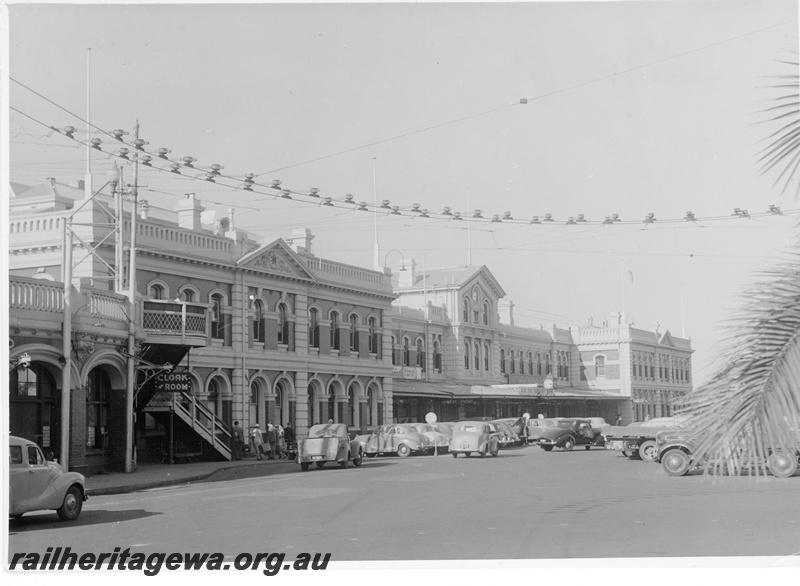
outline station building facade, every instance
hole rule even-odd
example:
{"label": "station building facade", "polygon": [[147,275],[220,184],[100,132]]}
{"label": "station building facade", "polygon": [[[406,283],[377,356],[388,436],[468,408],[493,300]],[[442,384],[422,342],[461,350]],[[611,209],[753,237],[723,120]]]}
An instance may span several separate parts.
{"label": "station building facade", "polygon": [[[440,421],[479,416],[604,416],[609,422],[620,414],[625,422],[669,413],[691,387],[691,341],[617,322],[600,326],[527,328],[514,325],[513,305],[487,266],[421,270],[409,259],[394,276],[388,269],[372,270],[320,258],[313,251],[313,234],[301,228],[284,238],[263,239],[235,228],[235,216],[210,219],[194,194],[188,194],[170,211],[139,206],[136,216],[134,296],[117,274],[124,274],[131,257],[118,253],[134,224],[130,206],[107,193],[50,179],[37,186],[11,185],[9,237],[10,307],[10,432],[35,440],[47,451],[62,455],[71,469],[91,473],[101,469],[131,469],[137,458],[150,458],[159,443],[168,442],[174,457],[231,458],[231,425],[238,420],[244,429],[290,423],[302,438],[311,424],[333,420],[363,431],[394,421],[422,420],[432,411]],[[180,373],[183,391],[167,393],[158,383],[164,373]],[[132,433],[134,450],[126,451],[126,438]]]}

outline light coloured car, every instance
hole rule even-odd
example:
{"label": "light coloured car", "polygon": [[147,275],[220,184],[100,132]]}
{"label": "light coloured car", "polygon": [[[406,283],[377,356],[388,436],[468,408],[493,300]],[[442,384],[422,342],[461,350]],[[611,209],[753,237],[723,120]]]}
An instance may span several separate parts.
{"label": "light coloured car", "polygon": [[445,452],[449,450],[450,434],[445,434],[437,430],[434,425],[423,423],[415,423],[411,424],[405,424],[409,427],[414,429],[429,438],[434,445],[437,452]]}
{"label": "light coloured car", "polygon": [[489,422],[469,420],[456,423],[454,427],[450,445],[450,452],[455,458],[459,454],[464,454],[468,457],[474,452],[485,458],[487,453],[497,457],[500,447],[500,434],[494,424]]}
{"label": "light coloured car", "polygon": [[341,468],[346,468],[348,461],[352,460],[355,467],[361,466],[363,454],[360,443],[356,440],[350,440],[347,425],[342,423],[316,424],[310,428],[308,437],[300,441],[297,459],[301,466],[302,471],[307,471],[313,462],[320,470],[328,462],[337,462]]}
{"label": "light coloured car", "polygon": [[76,520],[82,510],[83,502],[88,498],[85,491],[85,479],[82,474],[75,472],[65,472],[57,462],[47,461],[40,447],[34,442],[14,436],[10,436],[9,443],[9,517],[19,518],[27,512],[41,510],[55,510],[60,520],[69,521]]}
{"label": "light coloured car", "polygon": [[401,457],[407,457],[413,453],[431,454],[434,450],[434,444],[430,439],[407,424],[396,424],[392,425],[380,426],[368,437],[365,449],[365,454],[370,457],[382,454],[396,454]]}

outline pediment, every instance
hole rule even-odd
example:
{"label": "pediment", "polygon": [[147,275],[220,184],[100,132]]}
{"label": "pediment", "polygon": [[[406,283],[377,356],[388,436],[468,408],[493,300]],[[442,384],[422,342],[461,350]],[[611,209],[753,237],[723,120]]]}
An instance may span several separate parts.
{"label": "pediment", "polygon": [[674,342],[670,333],[667,330],[662,337],[659,343],[660,345],[672,348],[676,347],[675,346]]}
{"label": "pediment", "polygon": [[262,245],[245,255],[237,261],[237,265],[260,272],[273,274],[305,280],[316,280],[315,276],[306,266],[302,259],[281,239],[276,240]]}
{"label": "pediment", "polygon": [[506,293],[492,274],[484,265],[476,273],[466,280],[460,289],[461,294],[468,295],[472,298],[473,291],[476,288],[481,291],[482,295],[496,300],[505,297]]}

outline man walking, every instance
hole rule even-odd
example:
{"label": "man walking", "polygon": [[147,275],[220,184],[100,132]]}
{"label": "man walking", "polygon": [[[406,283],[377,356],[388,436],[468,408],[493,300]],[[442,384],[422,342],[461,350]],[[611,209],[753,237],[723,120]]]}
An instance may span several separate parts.
{"label": "man walking", "polygon": [[244,443],[244,436],[242,428],[239,425],[239,421],[235,421],[233,428],[233,443],[232,456],[234,460],[241,460],[242,456],[241,455]]}

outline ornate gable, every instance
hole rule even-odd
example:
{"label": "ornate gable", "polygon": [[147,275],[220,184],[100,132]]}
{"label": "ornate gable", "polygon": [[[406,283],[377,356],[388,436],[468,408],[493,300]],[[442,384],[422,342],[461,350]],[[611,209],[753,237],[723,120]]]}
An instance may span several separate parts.
{"label": "ornate gable", "polygon": [[482,291],[485,295],[496,300],[505,297],[505,292],[491,273],[484,265],[473,276],[465,281],[460,288],[460,293],[467,295],[472,299],[475,288]]}
{"label": "ornate gable", "polygon": [[659,343],[660,345],[672,348],[676,347],[675,346],[675,345],[669,332],[670,331],[666,331],[662,337]]}
{"label": "ornate gable", "polygon": [[316,280],[315,276],[305,265],[301,259],[283,240],[279,239],[261,246],[247,254],[237,261],[237,265],[248,268],[258,272],[269,273],[304,280]]}

